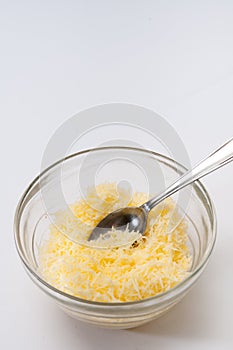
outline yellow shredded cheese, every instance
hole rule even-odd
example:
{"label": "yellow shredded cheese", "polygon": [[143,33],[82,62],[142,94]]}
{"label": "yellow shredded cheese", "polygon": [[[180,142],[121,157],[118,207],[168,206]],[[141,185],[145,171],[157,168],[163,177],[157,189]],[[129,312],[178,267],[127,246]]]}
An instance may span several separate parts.
{"label": "yellow shredded cheese", "polygon": [[[121,245],[124,239],[124,233],[115,231],[114,240],[119,239],[119,247],[110,246],[111,241],[106,240],[106,249],[78,244],[70,240],[68,236],[77,238],[77,233],[82,242],[86,241],[91,231],[102,218],[115,209],[122,207],[122,199],[126,203],[128,194],[123,191],[118,196],[115,183],[106,183],[89,190],[86,198],[80,200],[71,207],[71,211],[58,213],[56,225],[51,226],[48,240],[39,248],[39,268],[41,276],[51,285],[64,292],[83,299],[101,302],[125,302],[145,299],[166,291],[179,283],[188,276],[192,259],[187,244],[187,224],[185,220],[181,219],[175,207],[175,203],[169,198],[150,212],[146,231],[144,237],[135,233],[135,242],[127,245]],[[147,196],[142,193],[136,192],[127,204],[129,206],[138,206],[147,200]],[[126,231],[125,236],[133,234]],[[75,218],[71,213],[75,213]]]}

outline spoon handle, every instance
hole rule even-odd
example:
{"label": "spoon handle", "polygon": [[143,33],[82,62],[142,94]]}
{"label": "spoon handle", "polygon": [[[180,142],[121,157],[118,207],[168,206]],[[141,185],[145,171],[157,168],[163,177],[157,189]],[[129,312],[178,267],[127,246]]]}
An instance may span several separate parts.
{"label": "spoon handle", "polygon": [[212,172],[225,165],[233,160],[233,139],[231,139],[202,161],[195,166],[192,170],[188,171],[184,174],[176,181],[164,191],[157,196],[144,203],[141,207],[148,212],[156,205],[179,190],[190,184],[200,178]]}

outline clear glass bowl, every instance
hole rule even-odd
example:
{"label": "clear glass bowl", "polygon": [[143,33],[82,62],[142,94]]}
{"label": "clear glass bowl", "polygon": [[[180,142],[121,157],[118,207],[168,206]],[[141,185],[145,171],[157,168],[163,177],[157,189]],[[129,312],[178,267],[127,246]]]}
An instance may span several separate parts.
{"label": "clear glass bowl", "polygon": [[[87,150],[71,155],[51,166],[32,182],[23,195],[16,209],[14,227],[17,250],[27,272],[31,279],[67,313],[77,319],[104,327],[124,329],[134,327],[150,321],[162,315],[183,298],[197,280],[205,268],[213,249],[216,237],[216,219],[213,205],[203,185],[197,180],[193,186],[188,205],[186,200],[180,200],[180,209],[185,211],[185,215],[188,222],[188,241],[193,258],[190,276],[182,282],[166,292],[141,301],[121,303],[105,303],[88,301],[63,293],[44,281],[39,272],[38,249],[47,237],[51,221],[48,212],[62,209],[63,201],[56,203],[57,183],[61,183],[65,200],[69,203],[84,195],[82,192],[86,185],[93,185],[93,181],[99,183],[107,181],[119,182],[123,180],[132,183],[132,187],[145,192],[155,193],[162,189],[187,170],[184,167],[173,160],[164,156],[147,150],[125,147],[106,147]],[[137,166],[140,172],[132,171],[132,166]]]}

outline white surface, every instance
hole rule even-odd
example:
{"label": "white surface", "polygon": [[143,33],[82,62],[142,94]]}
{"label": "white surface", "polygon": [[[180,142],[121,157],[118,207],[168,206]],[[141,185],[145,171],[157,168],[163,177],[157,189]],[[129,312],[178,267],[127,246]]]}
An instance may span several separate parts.
{"label": "white surface", "polygon": [[0,101],[2,166],[1,175],[1,273],[1,306],[0,349],[67,349],[102,349],[145,349],[233,349],[232,323],[233,305],[232,292],[233,288],[232,257],[233,241],[232,226],[232,164],[204,180],[214,201],[218,217],[218,237],[215,251],[207,270],[197,285],[185,299],[164,317],[145,326],[129,331],[111,331],[94,328],[68,318],[31,283],[21,266],[14,247],[12,225],[14,210],[19,196],[34,176],[39,172],[41,158],[47,142],[56,128],[70,116],[82,109],[92,105],[115,101],[135,103],[151,108],[165,116],[178,132],[186,145],[192,161],[196,161],[233,134],[233,4],[232,0],[212,1],[91,1],[60,0],[18,1],[1,1],[0,20]]}

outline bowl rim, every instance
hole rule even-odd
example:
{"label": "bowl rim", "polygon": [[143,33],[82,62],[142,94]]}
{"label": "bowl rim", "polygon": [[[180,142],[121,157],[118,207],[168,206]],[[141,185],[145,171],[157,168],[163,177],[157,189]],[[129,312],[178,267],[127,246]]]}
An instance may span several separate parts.
{"label": "bowl rim", "polygon": [[51,285],[38,275],[35,270],[31,268],[24,256],[23,249],[21,248],[20,231],[19,229],[21,216],[23,212],[21,209],[25,199],[30,191],[37,182],[40,182],[40,179],[47,174],[58,165],[71,159],[87,153],[98,151],[117,150],[126,150],[146,153],[148,155],[152,155],[161,161],[165,161],[166,165],[174,169],[178,172],[184,172],[188,170],[186,167],[173,159],[167,156],[148,149],[124,146],[107,146],[103,147],[99,147],[81,150],[60,159],[49,166],[33,179],[21,196],[15,211],[13,227],[14,229],[14,237],[16,249],[21,260],[29,273],[43,286],[40,287],[46,287],[50,292],[71,302],[71,301],[77,304],[87,305],[99,307],[113,307],[117,306],[121,307],[125,307],[144,304],[153,302],[154,305],[164,301],[164,297],[174,297],[174,294],[191,281],[196,276],[198,277],[200,272],[206,265],[215,246],[217,233],[217,221],[215,208],[207,190],[200,180],[196,180],[194,184],[204,195],[207,199],[207,205],[210,210],[210,214],[208,213],[210,219],[213,238],[211,242],[204,253],[204,257],[201,263],[181,282],[164,292],[156,294],[155,296],[135,301],[123,302],[99,302],[80,298],[64,292]]}

